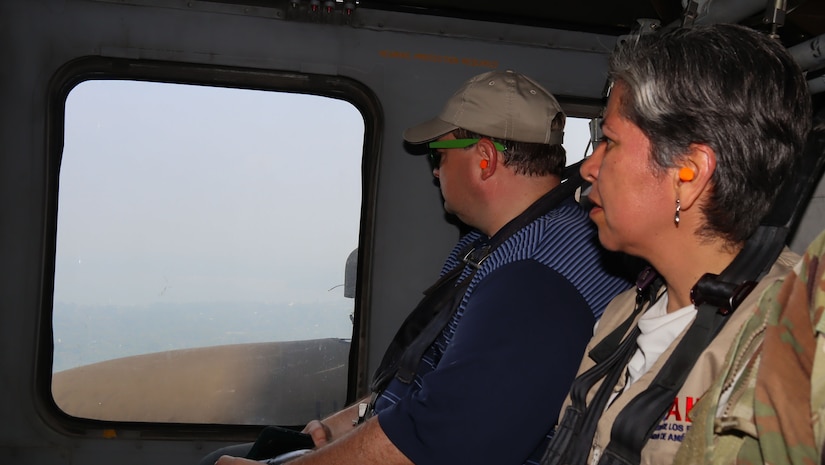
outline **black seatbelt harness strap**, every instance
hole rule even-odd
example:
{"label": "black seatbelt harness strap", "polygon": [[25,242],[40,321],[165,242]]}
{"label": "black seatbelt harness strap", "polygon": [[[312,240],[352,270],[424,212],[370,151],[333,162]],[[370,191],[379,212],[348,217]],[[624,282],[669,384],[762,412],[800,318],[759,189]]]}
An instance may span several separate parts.
{"label": "black seatbelt harness strap", "polygon": [[641,450],[671,405],[700,355],[727,322],[730,315],[751,291],[777,258],[784,246],[787,229],[762,225],[747,242],[743,249],[721,275],[705,274],[691,290],[691,297],[697,308],[697,316],[648,388],[629,402],[616,418],[611,429],[611,440],[599,460],[599,465],[633,465],[641,463]]}
{"label": "black seatbelt harness strap", "polygon": [[[375,373],[371,387],[373,398],[367,416],[371,415],[375,400],[393,378],[408,384],[414,380],[416,371],[423,355],[450,321],[460,305],[461,301],[475,274],[494,250],[512,236],[516,232],[558,206],[564,200],[572,197],[574,192],[583,183],[576,164],[566,169],[567,180],[540,198],[518,216],[509,222],[492,237],[487,240],[483,238],[470,245],[463,253],[463,266],[459,264],[440,278],[437,282],[424,292],[423,298],[398,330]],[[466,267],[471,269],[465,274]]]}
{"label": "black seatbelt harness strap", "polygon": [[[554,436],[542,460],[542,465],[585,464],[587,459],[598,422],[625,367],[636,350],[636,340],[640,333],[638,326],[631,327],[639,314],[659,297],[662,281],[652,268],[648,267],[641,272],[636,282],[636,299],[634,311],[624,321],[589,352],[588,356],[596,362],[594,366],[576,378],[571,386],[570,393],[571,404],[566,409]],[[602,379],[604,380],[588,406],[586,400],[588,392]]]}
{"label": "black seatbelt harness strap", "polygon": [[[642,449],[677,394],[698,358],[722,327],[736,307],[753,288],[756,282],[746,278],[749,274],[758,279],[764,272],[761,267],[755,272],[748,253],[740,253],[722,275],[705,274],[691,292],[698,307],[696,318],[648,388],[631,400],[614,421],[611,431],[611,441],[599,459],[599,465],[634,465],[640,463]],[[637,283],[636,305],[633,313],[588,354],[598,363],[573,381],[570,392],[571,402],[542,461],[542,465],[583,464],[587,462],[598,423],[612,393],[637,347],[638,325],[622,340],[629,326],[635,322],[637,315],[655,301],[660,282],[650,278],[651,269],[645,269]],[[776,241],[761,249],[761,261],[772,264],[784,244],[784,235],[770,235],[758,239]],[[590,404],[586,406],[586,396],[590,389],[604,379]]]}

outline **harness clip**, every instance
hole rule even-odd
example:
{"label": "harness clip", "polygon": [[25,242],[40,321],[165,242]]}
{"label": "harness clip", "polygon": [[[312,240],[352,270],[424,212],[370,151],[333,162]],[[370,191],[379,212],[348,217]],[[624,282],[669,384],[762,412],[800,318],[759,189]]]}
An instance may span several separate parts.
{"label": "harness clip", "polygon": [[756,285],[756,281],[745,281],[739,284],[724,282],[718,280],[718,275],[710,273],[705,273],[691,290],[690,295],[691,301],[697,308],[704,304],[709,304],[718,308],[718,312],[722,315],[727,315],[735,310],[741,303],[746,298]]}
{"label": "harness clip", "polygon": [[485,245],[479,247],[475,247],[468,252],[463,258],[462,261],[466,264],[473,267],[477,270],[480,269],[484,261],[489,257],[491,249],[489,245],[485,244]]}

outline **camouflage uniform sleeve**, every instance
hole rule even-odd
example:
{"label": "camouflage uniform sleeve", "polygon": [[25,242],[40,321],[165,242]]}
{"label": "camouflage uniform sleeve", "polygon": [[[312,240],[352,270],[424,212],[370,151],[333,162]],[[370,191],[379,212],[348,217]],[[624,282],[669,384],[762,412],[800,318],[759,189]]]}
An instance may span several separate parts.
{"label": "camouflage uniform sleeve", "polygon": [[784,282],[775,294],[767,295],[760,303],[760,307],[765,307],[768,316],[762,351],[762,358],[756,378],[754,405],[755,422],[757,427],[759,449],[765,463],[819,463],[815,437],[812,425],[813,414],[816,410],[812,397],[812,374],[817,353],[817,338],[813,329],[821,316],[821,308],[817,311],[815,302],[816,294],[815,290],[822,285],[822,268],[820,263],[824,250],[825,236],[821,236],[811,244],[802,260]]}
{"label": "camouflage uniform sleeve", "polygon": [[801,274],[809,277],[808,286],[811,298],[810,310],[816,338],[816,346],[811,377],[811,412],[813,421],[814,438],[818,463],[822,463],[823,445],[825,441],[825,320],[822,316],[825,311],[825,263],[825,233],[822,233],[812,244],[802,263],[804,269]]}
{"label": "camouflage uniform sleeve", "polygon": [[687,435],[673,463],[682,465],[699,463],[784,464],[808,464],[821,463],[822,447],[825,440],[825,322],[822,317],[825,303],[825,231],[809,246],[803,259],[785,279],[774,283],[764,291],[753,315],[742,329],[730,350],[720,376],[691,412],[693,427]]}

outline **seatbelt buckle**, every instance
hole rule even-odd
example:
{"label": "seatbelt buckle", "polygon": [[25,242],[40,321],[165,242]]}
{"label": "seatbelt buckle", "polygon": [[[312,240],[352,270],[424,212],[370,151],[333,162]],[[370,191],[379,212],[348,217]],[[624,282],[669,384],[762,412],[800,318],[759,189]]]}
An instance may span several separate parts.
{"label": "seatbelt buckle", "polygon": [[353,421],[353,425],[356,426],[361,424],[374,415],[376,402],[379,396],[379,392],[373,392],[370,398],[370,402],[360,402],[357,407],[358,415],[357,419]]}
{"label": "seatbelt buckle", "polygon": [[697,308],[706,303],[718,308],[718,312],[722,315],[726,316],[737,308],[753,289],[756,285],[756,281],[745,281],[739,284],[720,281],[718,279],[718,275],[710,273],[705,273],[690,290],[690,295],[691,301]]}
{"label": "seatbelt buckle", "polygon": [[463,263],[473,267],[477,270],[480,269],[483,263],[489,256],[491,251],[491,247],[487,244],[483,244],[470,250],[462,259]]}
{"label": "seatbelt buckle", "polygon": [[367,414],[370,403],[362,402],[358,404],[358,416],[356,420],[353,420],[353,425],[356,426],[361,424],[365,422],[367,418]]}

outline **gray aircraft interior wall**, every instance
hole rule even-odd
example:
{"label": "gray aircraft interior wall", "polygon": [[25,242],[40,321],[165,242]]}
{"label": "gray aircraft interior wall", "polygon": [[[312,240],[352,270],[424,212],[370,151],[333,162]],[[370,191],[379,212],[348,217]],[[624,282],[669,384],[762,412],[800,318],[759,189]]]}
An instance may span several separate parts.
{"label": "gray aircraft interior wall", "polygon": [[[61,67],[81,58],[97,57],[336,76],[354,81],[372,93],[377,110],[368,124],[373,131],[365,162],[375,173],[375,196],[365,204],[367,222],[363,246],[359,307],[367,318],[362,336],[368,340],[361,373],[362,383],[371,374],[398,326],[436,276],[460,229],[445,217],[426,157],[409,154],[400,137],[405,128],[434,116],[457,86],[469,77],[493,68],[518,70],[536,78],[559,97],[571,115],[593,116],[604,87],[604,68],[615,38],[592,34],[369,10],[357,12],[352,26],[282,20],[282,10],[200,1],[156,0],[12,0],[0,2],[0,42],[0,58],[5,65],[0,80],[0,361],[0,463],[31,464],[193,464],[205,453],[232,440],[219,430],[210,436],[202,429],[180,426],[118,425],[116,440],[104,423],[73,431],[56,421],[42,380],[50,344],[41,320],[51,305],[50,251],[54,245],[54,179],[58,167],[49,156],[48,137],[55,129],[48,117],[50,82]],[[791,245],[799,252],[825,227],[825,185],[821,181]],[[239,438],[249,438],[250,430],[236,432]],[[319,120],[319,136],[327,123]]]}
{"label": "gray aircraft interior wall", "polygon": [[[375,204],[368,204],[370,248],[362,277],[371,279],[361,297],[361,309],[367,309],[368,365],[361,368],[365,377],[371,373],[399,323],[437,275],[441,262],[458,236],[458,229],[444,218],[440,196],[424,157],[411,156],[404,148],[400,135],[404,128],[433,116],[460,82],[491,67],[515,69],[530,74],[562,98],[597,99],[603,88],[604,75],[582,69],[602,70],[613,39],[575,32],[555,33],[522,27],[443,19],[432,30],[457,28],[457,37],[438,32],[425,36],[387,29],[383,24],[422,28],[422,20],[395,13],[370,12],[360,27],[282,21],[274,9],[250,8],[199,1],[188,2],[152,0],[126,2],[78,0],[28,2],[14,0],[0,4],[0,39],[11,46],[0,49],[5,70],[0,76],[0,258],[0,295],[4,296],[0,316],[0,418],[0,463],[41,464],[94,464],[115,461],[120,464],[192,463],[222,442],[187,439],[187,429],[178,429],[175,440],[168,430],[125,426],[117,430],[117,440],[110,439],[105,424],[78,431],[68,431],[55,421],[42,378],[50,342],[42,332],[44,309],[50,308],[52,257],[46,252],[54,246],[54,180],[58,166],[48,156],[47,137],[54,129],[48,115],[50,79],[66,64],[85,57],[104,57],[342,76],[356,81],[372,92],[381,111],[377,121],[377,150],[364,155],[377,171]],[[481,41],[473,31],[501,28],[498,36],[515,40]]]}

